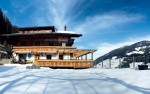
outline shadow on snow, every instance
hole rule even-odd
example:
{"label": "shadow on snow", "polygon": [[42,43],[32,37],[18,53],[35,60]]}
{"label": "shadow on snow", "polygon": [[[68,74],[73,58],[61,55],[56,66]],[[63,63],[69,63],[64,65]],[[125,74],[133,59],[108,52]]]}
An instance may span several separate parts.
{"label": "shadow on snow", "polygon": [[[100,87],[98,91],[94,86],[93,86],[87,82],[90,81],[96,81],[100,82],[94,85],[99,85],[102,81],[111,82],[122,85],[128,89],[133,90],[137,92],[145,94],[149,94],[150,92],[150,88],[144,88],[132,85],[128,83],[126,83],[126,82],[116,78],[112,78],[105,75],[106,74],[98,73],[92,73],[92,75],[86,78],[80,78],[76,79],[70,78],[70,79],[66,77],[67,78],[63,78],[64,73],[57,75],[50,75],[42,76],[36,75],[36,72],[35,75],[31,74],[25,75],[19,78],[6,82],[0,84],[0,87],[4,85],[6,86],[0,90],[0,94],[2,94],[13,88],[18,87],[22,85],[30,84],[29,85],[26,89],[23,90],[24,94],[28,89],[32,88],[32,85],[36,83],[36,82],[41,80],[42,79],[46,79],[48,80],[47,83],[44,83],[45,85],[43,92],[43,94],[45,94],[47,89],[51,89],[52,88],[48,88],[48,86],[49,84],[54,85],[52,81],[52,80],[56,80],[58,85],[62,82],[67,82],[71,83],[71,85],[73,89],[75,94],[78,94],[77,84],[81,83],[85,83],[87,86],[88,87],[96,94],[98,94],[101,89]],[[19,72],[17,73],[5,76],[4,77],[3,79],[6,79],[4,78],[10,77],[17,74],[19,75]],[[31,78],[35,78],[34,79],[25,81],[24,80],[29,77]],[[62,89],[62,90],[55,91],[58,92],[63,93],[63,88]],[[8,70],[15,67],[10,67],[7,69],[5,70]],[[22,83],[16,84],[20,81],[24,81]],[[93,76],[98,76],[96,77],[91,77]],[[68,73],[68,75],[70,74],[72,73]],[[104,86],[107,88],[109,87]],[[46,71],[44,72],[49,72],[47,71]],[[61,86],[60,87],[64,87],[62,86]],[[86,87],[85,90],[86,92]],[[56,82],[55,83],[56,85]]]}

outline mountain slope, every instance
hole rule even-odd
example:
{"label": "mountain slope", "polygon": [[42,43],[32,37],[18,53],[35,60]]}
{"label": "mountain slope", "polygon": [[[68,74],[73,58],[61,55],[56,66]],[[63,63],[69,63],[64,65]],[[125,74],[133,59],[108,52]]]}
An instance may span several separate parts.
{"label": "mountain slope", "polygon": [[134,61],[139,62],[143,62],[147,63],[150,62],[150,57],[149,59],[150,55],[150,41],[142,41],[135,43],[131,45],[122,47],[114,50],[100,57],[95,60],[95,65],[103,61],[108,59],[112,59],[114,57],[123,59],[123,61],[121,62],[127,63],[128,63],[128,64],[133,62]]}

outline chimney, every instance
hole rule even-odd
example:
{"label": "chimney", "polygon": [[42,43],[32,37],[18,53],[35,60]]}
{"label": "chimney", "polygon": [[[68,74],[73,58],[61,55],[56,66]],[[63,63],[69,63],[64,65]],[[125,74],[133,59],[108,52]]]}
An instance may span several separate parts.
{"label": "chimney", "polygon": [[68,30],[67,29],[66,25],[65,24],[64,31]]}

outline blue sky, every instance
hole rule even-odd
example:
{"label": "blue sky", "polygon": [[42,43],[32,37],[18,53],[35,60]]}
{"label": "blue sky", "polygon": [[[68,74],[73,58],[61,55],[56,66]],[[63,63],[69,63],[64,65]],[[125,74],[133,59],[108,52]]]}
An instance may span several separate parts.
{"label": "blue sky", "polygon": [[66,24],[68,28],[69,31],[73,31],[74,32],[83,34],[83,37],[79,38],[75,41],[75,46],[82,49],[94,49],[98,50],[95,54],[95,58],[104,54],[114,49],[118,48],[122,46],[129,45],[136,42],[144,40],[150,40],[150,1],[148,0],[6,0],[1,0],[0,5],[0,6],[5,14],[10,20],[13,24],[19,26],[19,27],[34,26],[46,26],[50,25],[54,26],[59,30],[63,30],[64,25]]}

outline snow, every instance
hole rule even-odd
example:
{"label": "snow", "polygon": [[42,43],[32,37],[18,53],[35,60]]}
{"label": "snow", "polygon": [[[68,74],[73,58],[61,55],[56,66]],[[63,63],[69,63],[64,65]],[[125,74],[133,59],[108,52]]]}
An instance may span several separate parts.
{"label": "snow", "polygon": [[118,56],[113,56],[112,59],[116,59],[117,57]]}
{"label": "snow", "polygon": [[150,76],[150,70],[143,70],[143,71],[132,69],[93,69],[80,69],[76,70],[72,69],[52,69],[48,68],[34,69],[26,69],[24,65],[7,65],[3,66],[0,66],[0,94],[150,94],[150,80],[149,82]]}
{"label": "snow", "polygon": [[144,49],[148,46],[143,46],[141,47],[137,47],[136,46],[135,51],[130,52],[126,53],[126,55],[139,54],[144,54]]}
{"label": "snow", "polygon": [[137,51],[141,51],[139,50],[143,47],[138,47],[134,49]]}
{"label": "snow", "polygon": [[142,51],[131,51],[133,52],[126,53],[126,55],[139,54],[144,54],[144,52]]}
{"label": "snow", "polygon": [[75,32],[69,31],[56,31],[59,33],[66,33],[75,34]]}

